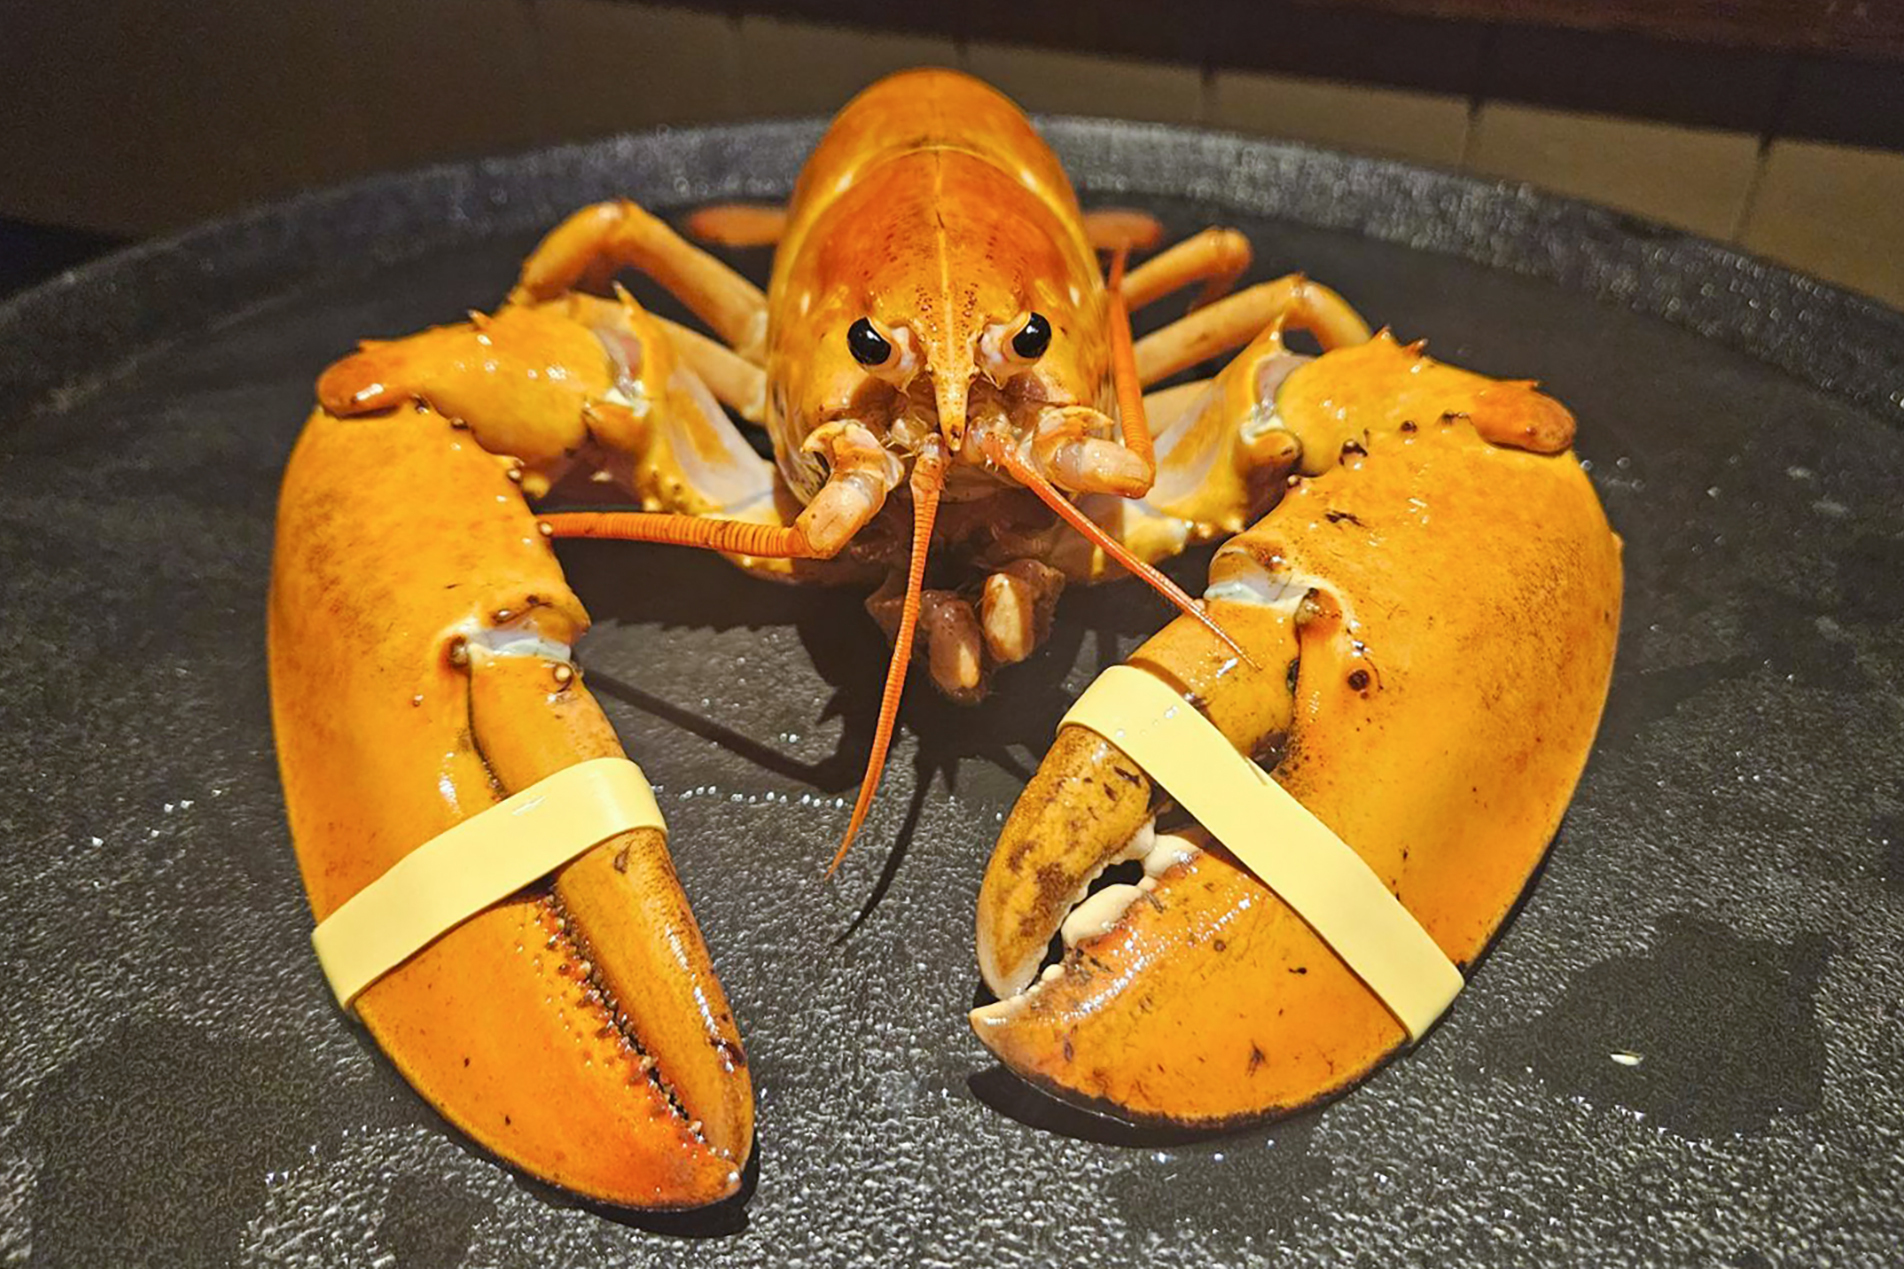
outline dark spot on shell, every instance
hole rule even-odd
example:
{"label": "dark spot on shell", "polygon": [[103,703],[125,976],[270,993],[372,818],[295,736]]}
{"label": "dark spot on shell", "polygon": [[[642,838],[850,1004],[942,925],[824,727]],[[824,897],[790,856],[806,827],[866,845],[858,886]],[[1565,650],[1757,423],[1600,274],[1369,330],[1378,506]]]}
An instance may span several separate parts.
{"label": "dark spot on shell", "polygon": [[1300,975],[1306,975],[1307,971],[1306,966],[1292,967],[1288,972]]}
{"label": "dark spot on shell", "polygon": [[613,858],[613,866],[617,872],[625,874],[628,870],[629,856],[629,848],[625,846]]}
{"label": "dark spot on shell", "polygon": [[1038,912],[1055,910],[1071,897],[1074,887],[1073,880],[1061,866],[1054,864],[1047,864],[1040,867],[1035,874],[1038,902],[1026,916],[1026,929],[1035,929],[1039,924]]}
{"label": "dark spot on shell", "polygon": [[713,1047],[727,1062],[731,1069],[742,1069],[747,1067],[748,1061],[743,1048],[733,1041],[722,1037],[713,1041]]}
{"label": "dark spot on shell", "polygon": [[1292,657],[1287,666],[1286,673],[1286,688],[1292,695],[1296,690],[1299,680],[1300,664],[1300,657]]}
{"label": "dark spot on shell", "polygon": [[1370,683],[1370,675],[1366,669],[1358,669],[1351,673],[1348,679],[1348,684],[1351,689],[1360,692],[1365,691]]}
{"label": "dark spot on shell", "polygon": [[1413,433],[1417,431],[1417,424],[1411,420],[1404,420],[1400,426],[1400,430],[1404,433]]}
{"label": "dark spot on shell", "polygon": [[1252,1043],[1248,1063],[1248,1072],[1253,1073],[1266,1061],[1266,1056],[1259,1047]]}
{"label": "dark spot on shell", "polygon": [[1359,441],[1351,439],[1344,442],[1341,451],[1341,458],[1346,460],[1351,455],[1366,456],[1367,451],[1364,445]]}
{"label": "dark spot on shell", "polygon": [[1360,527],[1367,527],[1364,523],[1351,512],[1336,510],[1325,511],[1325,518],[1332,523],[1348,522]]}
{"label": "dark spot on shell", "polygon": [[1211,944],[1213,951],[1221,954],[1227,950],[1227,945],[1224,939],[1218,938],[1214,938]]}

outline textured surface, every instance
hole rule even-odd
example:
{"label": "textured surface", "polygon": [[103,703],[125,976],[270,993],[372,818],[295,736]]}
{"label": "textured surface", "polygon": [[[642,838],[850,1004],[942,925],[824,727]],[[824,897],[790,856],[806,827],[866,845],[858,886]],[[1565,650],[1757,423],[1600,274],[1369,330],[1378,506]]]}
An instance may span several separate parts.
{"label": "textured surface", "polygon": [[1622,655],[1601,742],[1543,878],[1451,1016],[1426,1044],[1341,1102],[1269,1130],[1205,1141],[1132,1133],[1057,1109],[990,1065],[962,1018],[975,996],[970,907],[993,832],[1067,701],[1095,669],[1164,619],[1155,602],[1125,587],[1066,598],[1054,644],[972,711],[914,692],[882,798],[840,878],[821,881],[873,725],[883,645],[850,596],[754,585],[711,558],[593,545],[564,553],[599,625],[583,649],[593,685],[661,791],[682,871],[747,1037],[761,1094],[758,1163],[744,1201],[700,1215],[631,1220],[578,1207],[481,1157],[423,1107],[330,1001],[307,946],[308,918],[282,822],[264,694],[262,618],[275,483],[319,369],[361,335],[398,333],[498,299],[536,229],[585,199],[627,191],[661,208],[786,188],[813,127],[681,133],[402,177],[306,199],[104,262],[0,308],[0,603],[9,655],[0,661],[0,964],[0,1260],[25,1263],[772,1264],[1250,1263],[1274,1257],[1390,1263],[1883,1262],[1904,1241],[1904,800],[1904,597],[1904,318],[1708,244],[1516,189],[1194,132],[1060,122],[1051,131],[1090,202],[1143,203],[1182,231],[1223,219],[1252,235],[1262,276],[1300,266],[1441,356],[1491,373],[1537,375],[1581,416],[1581,446],[1628,552]]}

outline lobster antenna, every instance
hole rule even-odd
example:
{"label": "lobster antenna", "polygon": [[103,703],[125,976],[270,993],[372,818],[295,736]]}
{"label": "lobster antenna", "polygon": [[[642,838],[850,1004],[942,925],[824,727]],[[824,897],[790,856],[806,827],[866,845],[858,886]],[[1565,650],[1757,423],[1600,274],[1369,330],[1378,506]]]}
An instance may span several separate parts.
{"label": "lobster antenna", "polygon": [[943,449],[937,437],[928,438],[916,461],[910,482],[913,502],[913,537],[902,613],[885,680],[875,736],[852,816],[841,843],[825,873],[830,877],[839,867],[861,827],[880,782],[895,726],[920,612],[928,549],[945,476]]}
{"label": "lobster antenna", "polygon": [[1126,547],[1090,518],[1017,453],[998,432],[987,432],[982,443],[985,457],[1001,466],[1072,527],[1129,572],[1139,578],[1185,615],[1194,618],[1249,665],[1256,666],[1254,659],[1221,627],[1202,605],[1158,569],[1132,554]]}

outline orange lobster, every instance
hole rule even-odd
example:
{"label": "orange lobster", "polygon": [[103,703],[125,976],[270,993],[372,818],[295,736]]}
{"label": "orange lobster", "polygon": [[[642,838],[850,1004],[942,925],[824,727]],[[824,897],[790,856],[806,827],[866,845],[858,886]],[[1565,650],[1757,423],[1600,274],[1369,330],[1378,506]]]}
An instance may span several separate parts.
{"label": "orange lobster", "polygon": [[[960,700],[983,694],[994,669],[1032,654],[1064,584],[1135,572],[1184,614],[1137,654],[1248,753],[1283,759],[1275,774],[1387,877],[1450,956],[1468,961],[1492,936],[1551,836],[1580,771],[1606,689],[1619,596],[1618,546],[1569,450],[1572,417],[1527,383],[1488,381],[1377,337],[1333,292],[1295,276],[1227,294],[1251,258],[1241,234],[1212,228],[1125,272],[1125,253],[1154,241],[1156,224],[1129,212],[1082,213],[1058,163],[1010,101],[964,75],[919,70],[874,85],[845,107],[807,164],[787,208],[708,208],[690,224],[702,238],[778,244],[766,294],[629,201],[578,212],[540,244],[496,313],[362,350],[329,369],[284,479],[270,610],[272,701],[289,816],[314,914],[321,921],[425,841],[564,767],[622,751],[572,659],[588,618],[560,575],[548,538],[582,535],[707,547],[768,578],[882,583],[867,604],[894,640],[875,742],[840,853],[860,826],[879,779],[915,640],[936,685]],[[1217,843],[1153,830],[1162,795],[1108,742],[1067,727],[1008,824],[979,900],[979,961],[1002,1002],[974,1015],[981,1037],[1018,1071],[1060,1093],[1135,1118],[1218,1124],[1275,1112],[1346,1087],[1400,1042],[1394,1022]],[[625,1206],[692,1207],[733,1193],[752,1144],[752,1091],[741,1039],[656,828],[623,832],[438,938],[360,994],[356,1011],[403,1074],[451,1121],[509,1162],[568,1189]],[[1154,877],[1108,908],[1029,993],[1046,943],[1104,866],[1172,843]],[[529,504],[578,467],[618,480],[644,511],[536,513]],[[1219,554],[1209,595],[1192,600],[1152,566],[1187,545],[1237,535]],[[643,271],[704,320],[713,338],[653,315],[608,283],[624,267]],[[1187,317],[1134,342],[1128,312],[1197,282],[1200,302]],[[1144,394],[1144,387],[1247,344],[1216,378]],[[770,430],[776,460],[761,460],[722,407]],[[1311,362],[1282,345],[1292,326],[1331,350]]]}

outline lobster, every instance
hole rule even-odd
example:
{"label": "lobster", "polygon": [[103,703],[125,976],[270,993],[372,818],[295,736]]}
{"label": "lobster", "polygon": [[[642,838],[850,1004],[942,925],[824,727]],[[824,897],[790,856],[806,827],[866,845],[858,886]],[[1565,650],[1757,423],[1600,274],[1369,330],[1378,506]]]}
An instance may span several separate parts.
{"label": "lobster", "polygon": [[[1081,209],[1057,160],[1010,100],[962,74],[916,70],[876,83],[842,109],[783,207],[708,207],[688,222],[695,238],[776,246],[766,293],[632,201],[578,211],[535,248],[506,304],[465,322],[363,347],[324,372],[280,494],[268,629],[273,713],[288,816],[312,910],[320,924],[423,844],[574,765],[623,752],[573,656],[589,619],[556,566],[551,539],[590,536],[708,548],[766,579],[875,586],[866,604],[893,642],[872,750],[835,864],[860,827],[879,781],[915,643],[938,689],[966,701],[1039,646],[1064,586],[1136,574],[1181,613],[1136,655],[1383,871],[1449,956],[1468,961],[1491,939],[1552,835],[1585,758],[1609,676],[1619,593],[1618,546],[1570,449],[1572,416],[1528,382],[1493,382],[1377,335],[1329,289],[1295,275],[1236,291],[1251,251],[1238,232],[1211,228],[1127,268],[1160,234],[1148,216]],[[1017,1071],[1058,1094],[1134,1119],[1220,1125],[1276,1113],[1346,1087],[1401,1043],[1393,1020],[1213,838],[1155,828],[1168,796],[1107,738],[1067,726],[1007,823],[978,900],[978,958],[998,1001],[973,1015],[981,1039]],[[354,995],[354,1011],[411,1085],[474,1141],[537,1178],[618,1206],[684,1209],[734,1194],[754,1140],[746,1051],[656,824],[623,829],[446,931]],[[641,511],[553,510],[533,506],[577,471],[617,482]],[[1189,545],[1223,540],[1208,593],[1193,599],[1154,566]],[[650,313],[612,279],[630,267],[679,298],[711,335]],[[1107,866],[1142,854],[1155,875],[1088,900],[1092,929],[1067,916]],[[1129,312],[1197,284],[1189,314],[1137,340]],[[1237,347],[1213,379],[1145,389]],[[774,458],[761,458],[729,413],[770,433]],[[1284,345],[1287,330],[1306,330],[1325,351],[1312,360]],[[1039,961],[1061,925],[1070,950],[1040,976]]]}

